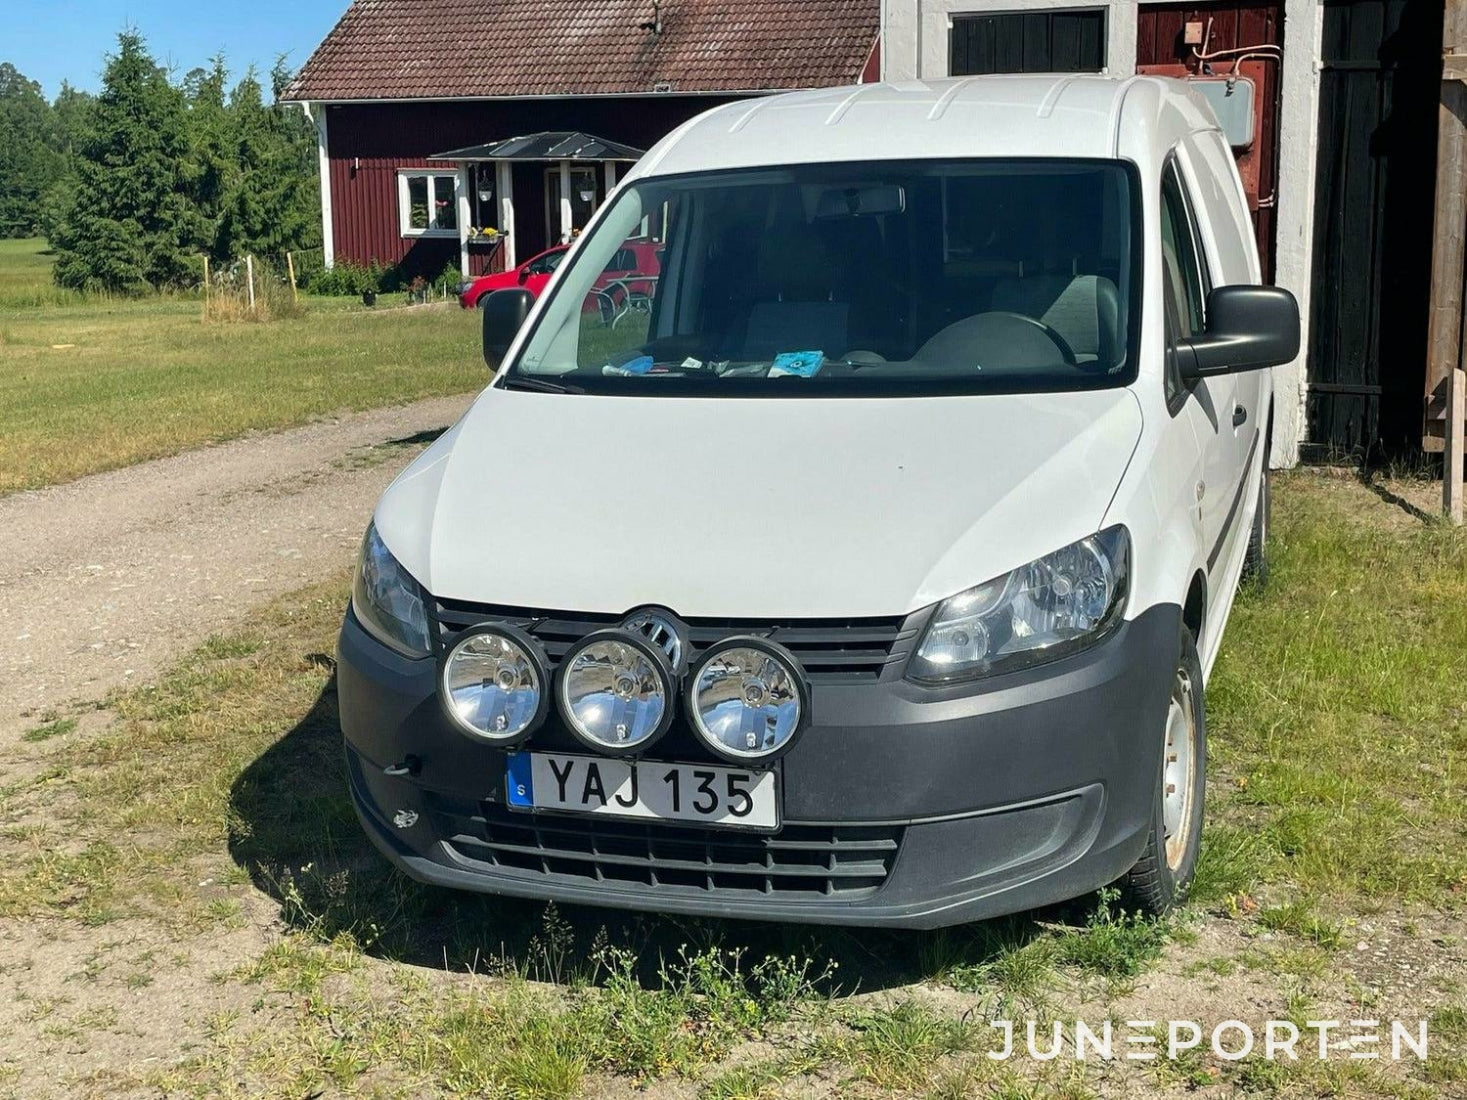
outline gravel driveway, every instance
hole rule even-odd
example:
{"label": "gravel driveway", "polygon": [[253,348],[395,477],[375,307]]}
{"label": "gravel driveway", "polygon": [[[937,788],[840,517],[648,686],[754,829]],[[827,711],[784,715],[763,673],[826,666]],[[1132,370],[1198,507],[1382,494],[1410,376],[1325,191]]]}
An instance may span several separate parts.
{"label": "gravel driveway", "polygon": [[319,578],[351,561],[378,495],[427,439],[456,420],[472,398],[466,395],[343,417],[276,434],[255,436],[90,477],[62,486],[0,498],[0,599],[5,626],[0,641],[0,746],[34,724],[45,709],[72,701],[96,699],[120,684],[145,679],[205,637],[228,626],[252,606]]}

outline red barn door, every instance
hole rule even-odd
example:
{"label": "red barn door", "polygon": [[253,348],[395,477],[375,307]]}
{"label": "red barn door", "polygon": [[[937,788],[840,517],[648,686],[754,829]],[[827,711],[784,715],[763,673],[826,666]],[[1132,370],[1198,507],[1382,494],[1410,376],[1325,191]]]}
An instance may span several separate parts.
{"label": "red barn door", "polygon": [[1220,3],[1141,3],[1138,14],[1137,72],[1147,74],[1182,78],[1238,76],[1252,81],[1255,86],[1253,140],[1246,148],[1234,148],[1253,218],[1264,279],[1269,282],[1273,278],[1277,171],[1277,150],[1281,82],[1282,2],[1262,4]]}

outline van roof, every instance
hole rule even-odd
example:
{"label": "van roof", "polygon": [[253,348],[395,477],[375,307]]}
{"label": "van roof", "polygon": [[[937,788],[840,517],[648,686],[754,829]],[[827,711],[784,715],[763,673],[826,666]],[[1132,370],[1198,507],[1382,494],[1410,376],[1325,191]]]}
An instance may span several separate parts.
{"label": "van roof", "polygon": [[1160,160],[1181,134],[1219,128],[1209,105],[1183,81],[1141,76],[1119,79],[1079,74],[1029,74],[871,84],[798,92],[727,104],[695,118],[664,139],[634,170],[636,176],[781,164],[864,160],[1034,156]]}

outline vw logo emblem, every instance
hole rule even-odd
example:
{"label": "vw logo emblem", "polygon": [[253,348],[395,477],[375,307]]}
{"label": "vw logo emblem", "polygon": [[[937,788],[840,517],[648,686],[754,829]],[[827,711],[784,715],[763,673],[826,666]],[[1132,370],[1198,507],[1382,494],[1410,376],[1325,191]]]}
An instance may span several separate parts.
{"label": "vw logo emblem", "polygon": [[673,670],[682,671],[684,657],[687,651],[683,627],[671,613],[658,608],[642,608],[631,613],[622,623],[622,629],[643,636],[666,655]]}

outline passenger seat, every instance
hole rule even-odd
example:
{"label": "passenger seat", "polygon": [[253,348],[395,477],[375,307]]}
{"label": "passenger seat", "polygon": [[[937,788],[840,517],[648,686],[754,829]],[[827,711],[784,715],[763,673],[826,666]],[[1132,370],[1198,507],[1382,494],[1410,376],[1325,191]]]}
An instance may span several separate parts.
{"label": "passenger seat", "polygon": [[754,361],[769,359],[782,352],[819,350],[834,358],[847,350],[850,305],[846,302],[834,300],[834,273],[823,242],[808,224],[802,223],[779,232],[766,231],[761,241],[757,272],[758,285],[775,296],[752,304],[740,347],[733,357]]}

